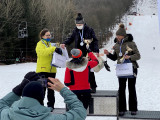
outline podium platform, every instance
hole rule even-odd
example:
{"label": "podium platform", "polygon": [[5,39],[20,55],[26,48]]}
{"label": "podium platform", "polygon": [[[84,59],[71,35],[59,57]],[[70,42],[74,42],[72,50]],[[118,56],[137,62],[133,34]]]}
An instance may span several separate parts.
{"label": "podium platform", "polygon": [[138,110],[137,115],[132,115],[131,116],[130,111],[127,111],[125,115],[121,117],[119,116],[118,120],[160,120],[160,111],[139,111]]}
{"label": "podium platform", "polygon": [[[91,99],[89,107],[87,110],[88,114],[88,116],[106,116],[106,120],[108,115],[108,117],[116,117],[117,119],[118,120],[160,120],[160,111],[147,111],[139,110],[137,113],[137,115],[131,115],[130,111],[127,111],[124,116],[118,116],[118,91],[101,90],[97,90],[97,92],[96,93],[92,93],[91,96],[92,96]],[[55,114],[62,114],[66,112],[66,108],[55,108],[52,113]]]}
{"label": "podium platform", "polygon": [[92,93],[91,96],[92,96],[91,99],[90,104],[88,110],[88,116],[117,116],[118,111],[117,107],[118,109],[118,102],[117,104],[118,98],[118,93],[117,91],[101,90],[97,90],[97,92],[96,93]]}

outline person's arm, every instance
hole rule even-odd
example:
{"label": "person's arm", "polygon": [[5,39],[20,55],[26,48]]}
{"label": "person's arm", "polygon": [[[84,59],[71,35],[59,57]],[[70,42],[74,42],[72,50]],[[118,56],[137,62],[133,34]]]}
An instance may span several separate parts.
{"label": "person's arm", "polygon": [[93,52],[99,53],[98,40],[96,36],[95,37],[95,33],[93,29],[91,27],[91,32],[93,40],[92,42],[93,42],[94,47],[94,51]]}
{"label": "person's arm", "polygon": [[106,54],[108,58],[114,61],[118,60],[117,59],[117,55],[115,51],[112,55],[109,51],[108,53],[108,50],[104,49],[104,54]]}
{"label": "person's arm", "polygon": [[74,29],[71,36],[66,39],[63,43],[63,44],[68,45],[69,45],[74,41],[75,35],[76,34],[75,29]]}
{"label": "person's arm", "polygon": [[64,82],[66,86],[70,86],[71,80],[70,70],[67,68],[66,68],[64,80]]}
{"label": "person's arm", "polygon": [[88,61],[88,65],[92,68],[98,65],[99,61],[98,63],[98,60],[92,52],[89,52],[88,55],[91,60],[92,61]]}
{"label": "person's arm", "polygon": [[17,95],[13,92],[8,93],[5,97],[4,96],[1,100],[0,98],[0,115],[2,111],[2,110],[6,109],[10,109],[8,108],[16,101],[20,99],[20,96]]}
{"label": "person's arm", "polygon": [[36,50],[37,56],[45,56],[52,55],[56,48],[56,47],[53,46],[47,47],[42,43],[40,42],[39,41],[36,47]]}
{"label": "person's arm", "polygon": [[53,90],[55,90],[59,92],[60,92],[61,96],[64,98],[64,102],[66,103],[69,110],[70,111],[68,111],[64,114],[53,114],[50,116],[54,119],[52,120],[85,120],[85,119],[87,115],[86,109],[84,108],[82,103],[73,92],[68,89],[69,88],[64,87],[64,86],[58,79],[50,78],[48,79],[53,83],[48,82],[49,87],[50,86],[49,88]]}
{"label": "person's arm", "polygon": [[114,61],[118,60],[117,59],[117,54],[115,52],[112,54],[110,53],[106,56],[109,58]]}
{"label": "person's arm", "polygon": [[141,57],[138,49],[137,48],[136,44],[135,43],[134,41],[133,43],[133,48],[132,46],[133,52],[135,54],[131,55],[130,56],[130,60],[133,61],[139,60]]}

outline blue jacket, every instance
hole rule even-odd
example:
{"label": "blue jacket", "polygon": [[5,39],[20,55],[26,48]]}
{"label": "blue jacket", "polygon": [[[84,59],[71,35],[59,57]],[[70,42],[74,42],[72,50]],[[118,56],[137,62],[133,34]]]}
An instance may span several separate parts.
{"label": "blue jacket", "polygon": [[64,98],[64,101],[67,105],[69,109],[69,111],[64,114],[52,114],[50,108],[43,106],[35,99],[27,97],[23,97],[21,98],[12,92],[11,92],[4,97],[0,100],[0,120],[85,120],[87,113],[86,115],[86,110],[83,106],[83,105],[78,99],[74,93],[73,93],[65,87],[60,91],[61,96]]}

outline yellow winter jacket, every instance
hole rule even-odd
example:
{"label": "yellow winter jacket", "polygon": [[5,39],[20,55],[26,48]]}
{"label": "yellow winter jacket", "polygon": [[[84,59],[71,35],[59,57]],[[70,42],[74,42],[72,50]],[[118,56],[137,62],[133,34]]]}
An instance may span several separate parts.
{"label": "yellow winter jacket", "polygon": [[37,44],[36,48],[37,58],[37,66],[36,71],[37,73],[42,72],[55,73],[57,72],[56,67],[52,66],[51,67],[51,63],[54,50],[55,52],[56,47],[53,47],[49,42],[48,44],[50,45],[47,45],[47,42],[43,40],[44,41],[40,40]]}

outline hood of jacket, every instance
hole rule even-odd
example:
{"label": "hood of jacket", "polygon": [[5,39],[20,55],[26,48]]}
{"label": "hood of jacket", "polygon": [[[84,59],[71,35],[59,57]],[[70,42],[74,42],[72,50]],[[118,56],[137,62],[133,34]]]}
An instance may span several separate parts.
{"label": "hood of jacket", "polygon": [[86,68],[88,63],[88,59],[85,57],[81,58],[83,59],[81,63],[79,64],[74,63],[69,61],[67,62],[66,63],[66,67],[67,67],[72,70],[78,72],[83,72]]}
{"label": "hood of jacket", "polygon": [[[124,42],[130,42],[128,41],[132,42],[133,41],[133,37],[132,34],[127,34],[125,38],[124,37]],[[115,38],[114,41],[115,44],[117,42],[117,38]]]}
{"label": "hood of jacket", "polygon": [[14,102],[14,103],[11,107],[11,109],[8,109],[9,117],[12,120],[40,120],[46,118],[48,115],[49,117],[50,111],[51,113],[51,108],[46,108],[48,107],[43,106],[35,99],[27,97],[24,97],[18,101]]}

